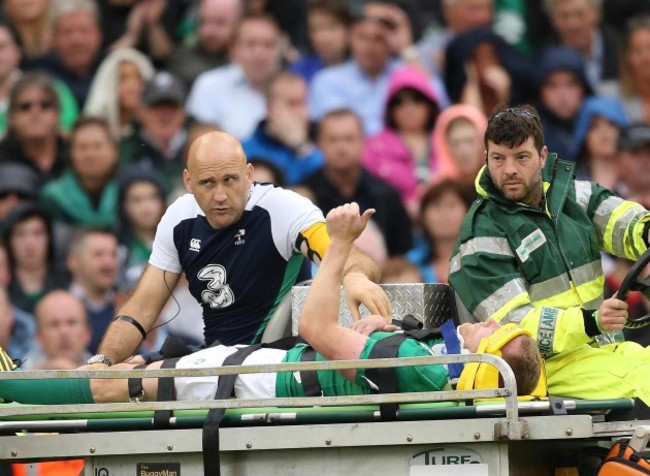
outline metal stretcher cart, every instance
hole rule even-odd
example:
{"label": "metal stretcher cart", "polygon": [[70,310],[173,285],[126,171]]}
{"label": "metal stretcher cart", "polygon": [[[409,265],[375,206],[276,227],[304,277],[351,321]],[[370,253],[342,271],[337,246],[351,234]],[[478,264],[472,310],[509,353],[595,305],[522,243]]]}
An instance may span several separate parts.
{"label": "metal stretcher cart", "polygon": [[[228,475],[453,475],[499,476],[512,475],[547,475],[583,447],[609,447],[613,438],[632,437],[644,447],[650,434],[650,420],[618,420],[634,411],[634,400],[584,401],[561,399],[518,402],[513,373],[504,361],[488,353],[365,361],[288,363],[209,369],[115,371],[114,377],[226,374],[324,368],[353,368],[478,361],[493,363],[503,376],[504,387],[498,389],[354,396],[240,400],[187,401],[53,406],[0,405],[0,461],[10,462],[84,458],[86,476],[174,476],[203,474],[202,428],[208,408],[228,408],[220,429],[221,474]],[[451,289],[442,285],[386,285],[396,317],[411,314],[428,325],[435,325],[436,315],[455,313]],[[293,319],[274,320],[265,339],[274,339],[273,332],[282,333],[295,322],[306,288],[293,288]],[[12,372],[11,378],[71,377],[68,371]],[[378,405],[387,402],[401,402],[395,421],[382,421]],[[159,419],[154,424],[154,411],[173,410],[161,428]],[[107,378],[105,371],[76,372],[77,376]],[[350,322],[349,314],[343,309],[341,322]],[[488,399],[476,404],[474,399]],[[9,374],[0,372],[0,379]]]}

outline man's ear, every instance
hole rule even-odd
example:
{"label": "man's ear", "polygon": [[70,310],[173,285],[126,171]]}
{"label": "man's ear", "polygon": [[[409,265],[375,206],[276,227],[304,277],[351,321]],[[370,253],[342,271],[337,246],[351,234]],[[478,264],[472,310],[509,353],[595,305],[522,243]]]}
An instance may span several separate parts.
{"label": "man's ear", "polygon": [[540,153],[541,165],[542,169],[545,166],[548,154],[548,149],[546,145],[545,144],[542,148]]}
{"label": "man's ear", "polygon": [[193,193],[192,185],[188,169],[184,169],[183,174],[183,182],[186,189],[189,193]]}

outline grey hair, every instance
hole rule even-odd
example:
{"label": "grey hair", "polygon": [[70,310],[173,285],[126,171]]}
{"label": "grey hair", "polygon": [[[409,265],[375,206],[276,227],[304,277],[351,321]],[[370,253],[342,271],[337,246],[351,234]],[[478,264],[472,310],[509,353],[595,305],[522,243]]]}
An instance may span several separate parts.
{"label": "grey hair", "polygon": [[98,24],[100,21],[99,9],[96,0],[54,0],[50,13],[50,21],[54,24],[62,17],[73,12],[84,11],[91,13]]}

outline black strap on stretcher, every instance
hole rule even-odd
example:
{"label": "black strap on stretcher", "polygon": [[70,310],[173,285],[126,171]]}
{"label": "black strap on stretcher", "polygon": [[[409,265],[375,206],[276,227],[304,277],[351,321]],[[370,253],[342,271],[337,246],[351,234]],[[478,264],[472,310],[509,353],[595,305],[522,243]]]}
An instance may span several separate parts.
{"label": "black strap on stretcher", "polygon": [[[158,379],[158,401],[174,401],[176,398],[175,386],[173,377],[164,377]],[[153,427],[156,429],[170,428],[170,420],[173,414],[173,410],[159,410],[154,412],[153,423]],[[170,368],[175,368],[176,365],[180,357],[164,360],[161,366],[161,369]]]}
{"label": "black strap on stretcher", "polygon": [[[220,475],[219,432],[220,425],[225,413],[225,408],[213,408],[209,410],[203,426],[202,441],[204,472],[205,475]],[[226,399],[231,397],[234,389],[235,381],[238,375],[221,375],[219,378],[215,399]],[[247,356],[261,347],[259,344],[249,346],[241,349],[227,357],[222,364],[224,366],[241,365]]]}
{"label": "black strap on stretcher", "polygon": [[[397,357],[399,348],[405,339],[409,338],[413,338],[417,340],[424,340],[435,337],[440,336],[440,330],[436,328],[423,329],[423,324],[411,315],[407,315],[401,320],[393,320],[393,324],[400,326],[404,331],[403,333],[395,334],[384,339],[379,340],[372,349],[369,355],[369,359],[389,358],[393,358]],[[396,368],[368,368],[365,372],[368,379],[378,387],[378,393],[395,393],[398,391],[397,384],[397,377]],[[383,403],[379,405],[381,419],[387,421],[394,421],[397,417],[398,403]]]}
{"label": "black strap on stretcher", "polygon": [[[304,394],[304,396],[322,396],[323,392],[318,378],[317,371],[314,370],[310,371],[302,370],[299,372]],[[311,346],[306,346],[301,355],[301,362],[310,362],[315,361],[317,352]]]}
{"label": "black strap on stretcher", "polygon": [[[140,402],[144,395],[145,394],[143,386],[142,378],[128,378],[127,382],[128,386],[129,397],[132,402]],[[133,370],[140,370],[145,368],[147,364],[135,366]]]}
{"label": "black strap on stretcher", "polygon": [[[204,470],[204,475],[211,475],[220,476],[219,430],[220,424],[225,414],[225,408],[214,408],[209,410],[203,426],[202,443]],[[248,355],[261,348],[270,348],[286,350],[292,348],[295,344],[297,339],[294,337],[287,337],[271,343],[251,345],[240,349],[226,358],[221,366],[243,365],[242,364]],[[215,399],[226,399],[233,396],[235,383],[238,375],[221,375],[219,378]],[[211,346],[217,345],[214,342]]]}
{"label": "black strap on stretcher", "polygon": [[[378,388],[378,393],[397,393],[397,377],[395,368],[368,368],[365,373],[368,379],[374,383]],[[384,339],[378,341],[372,349],[369,355],[369,359],[390,358],[397,357],[398,349],[407,336],[403,334],[395,334]],[[392,421],[396,420],[398,407],[397,403],[383,403],[379,404],[381,420]]]}

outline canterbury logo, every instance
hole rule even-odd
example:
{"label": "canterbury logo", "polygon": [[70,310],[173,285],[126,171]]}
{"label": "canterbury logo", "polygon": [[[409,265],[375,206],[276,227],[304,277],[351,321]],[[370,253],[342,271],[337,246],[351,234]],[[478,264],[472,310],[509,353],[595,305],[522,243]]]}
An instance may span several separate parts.
{"label": "canterbury logo", "polygon": [[189,250],[197,252],[200,251],[201,244],[201,240],[200,239],[192,238],[190,242]]}

